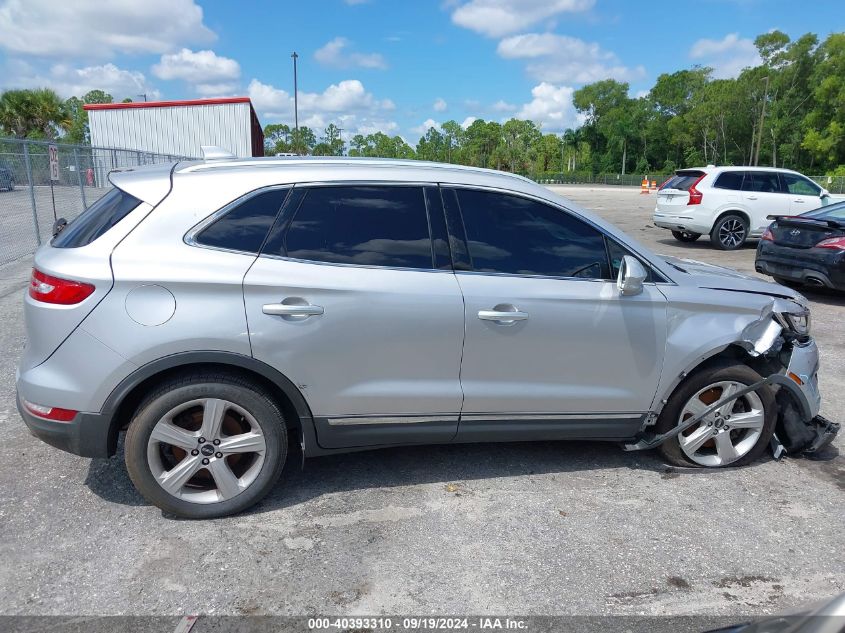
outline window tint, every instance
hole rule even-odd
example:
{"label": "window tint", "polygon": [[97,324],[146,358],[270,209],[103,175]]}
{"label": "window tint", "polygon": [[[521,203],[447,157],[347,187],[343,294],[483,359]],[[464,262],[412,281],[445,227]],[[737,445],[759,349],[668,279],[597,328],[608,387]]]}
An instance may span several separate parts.
{"label": "window tint", "polygon": [[828,219],[840,222],[845,221],[845,203],[838,203],[826,206],[801,215],[813,218]]}
{"label": "window tint", "polygon": [[310,189],[293,218],[286,234],[285,249],[287,257],[324,262],[426,269],[433,269],[432,249],[423,191],[421,187],[352,186],[348,187],[326,187]]}
{"label": "window tint", "polygon": [[731,171],[721,173],[713,185],[715,188],[719,188],[733,190],[739,190],[742,188],[743,176],[743,172]]}
{"label": "window tint", "polygon": [[139,205],[141,201],[117,188],[113,188],[94,203],[85,211],[67,225],[52,241],[52,246],[58,248],[73,248],[86,246],[104,234]]}
{"label": "window tint", "polygon": [[258,253],[265,238],[288,192],[288,189],[273,189],[252,196],[230,210],[198,234],[195,239],[197,243],[208,246],[252,253]]}
{"label": "window tint", "polygon": [[679,172],[663,185],[660,189],[671,189],[687,191],[704,175],[704,172],[698,171],[684,171]]}
{"label": "window tint", "polygon": [[821,192],[821,188],[804,177],[793,174],[782,173],[781,176],[784,185],[790,194],[799,195],[819,196]]}
{"label": "window tint", "polygon": [[773,172],[745,172],[745,175],[742,187],[743,191],[766,193],[780,193],[781,189],[778,174]]}
{"label": "window tint", "polygon": [[551,276],[610,279],[607,254],[602,234],[585,223],[564,212],[543,204],[519,197],[491,192],[458,189],[457,194],[464,221],[473,269],[477,271]]}

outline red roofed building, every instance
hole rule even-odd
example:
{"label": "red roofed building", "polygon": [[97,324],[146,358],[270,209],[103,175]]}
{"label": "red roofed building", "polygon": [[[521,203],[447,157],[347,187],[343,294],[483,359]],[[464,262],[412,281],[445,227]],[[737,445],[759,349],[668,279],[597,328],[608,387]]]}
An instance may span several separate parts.
{"label": "red roofed building", "polygon": [[264,156],[264,135],[258,118],[249,97],[232,97],[211,99],[103,104],[88,104],[83,107],[88,113],[92,146],[113,148],[189,157],[201,157],[200,147],[204,145],[220,146],[239,157]]}

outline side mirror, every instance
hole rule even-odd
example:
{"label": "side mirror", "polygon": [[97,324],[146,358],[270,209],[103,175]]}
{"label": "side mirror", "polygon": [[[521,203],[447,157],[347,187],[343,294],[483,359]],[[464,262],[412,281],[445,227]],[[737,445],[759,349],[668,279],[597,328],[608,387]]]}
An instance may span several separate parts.
{"label": "side mirror", "polygon": [[617,279],[617,287],[622,295],[627,296],[640,294],[643,290],[643,283],[647,276],[647,272],[639,260],[631,256],[627,255],[622,258]]}

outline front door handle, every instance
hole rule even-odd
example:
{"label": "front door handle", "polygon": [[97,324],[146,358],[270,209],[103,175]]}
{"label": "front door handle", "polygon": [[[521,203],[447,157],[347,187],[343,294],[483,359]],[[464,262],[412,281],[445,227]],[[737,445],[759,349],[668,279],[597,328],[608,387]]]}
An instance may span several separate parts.
{"label": "front door handle", "polygon": [[321,306],[307,304],[303,305],[289,304],[264,304],[262,310],[264,314],[278,316],[282,316],[305,317],[321,315],[324,313],[324,308]]}
{"label": "front door handle", "polygon": [[491,310],[479,310],[477,315],[480,320],[488,321],[492,321],[502,325],[511,325],[519,321],[523,321],[529,319],[529,313],[520,311],[510,304],[501,304],[496,306]]}
{"label": "front door handle", "polygon": [[802,199],[794,199],[793,202],[796,203],[800,204],[804,204],[806,202]]}
{"label": "front door handle", "polygon": [[746,199],[751,200],[756,200],[759,198],[756,196],[746,196]]}

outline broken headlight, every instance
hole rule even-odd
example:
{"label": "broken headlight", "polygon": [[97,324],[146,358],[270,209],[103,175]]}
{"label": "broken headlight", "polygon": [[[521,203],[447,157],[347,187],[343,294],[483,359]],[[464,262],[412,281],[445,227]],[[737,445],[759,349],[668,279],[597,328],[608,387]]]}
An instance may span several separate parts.
{"label": "broken headlight", "polygon": [[789,313],[777,313],[776,317],[779,322],[785,329],[801,338],[808,337],[811,329],[811,318],[809,310],[805,309],[799,312]]}

